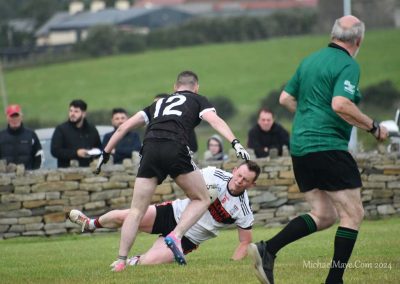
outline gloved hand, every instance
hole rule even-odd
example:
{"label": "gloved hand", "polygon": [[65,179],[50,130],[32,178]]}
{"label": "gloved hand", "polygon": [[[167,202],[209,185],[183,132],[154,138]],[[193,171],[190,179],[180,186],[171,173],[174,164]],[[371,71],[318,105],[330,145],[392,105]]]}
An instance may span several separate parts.
{"label": "gloved hand", "polygon": [[100,156],[95,170],[94,173],[95,174],[97,175],[98,174],[101,172],[101,168],[103,164],[107,163],[110,157],[110,153],[108,153],[103,150]]}
{"label": "gloved hand", "polygon": [[234,139],[231,143],[232,146],[236,152],[236,156],[239,157],[239,156],[243,159],[247,161],[250,160],[250,156],[243,146],[241,145],[239,140],[238,139]]}

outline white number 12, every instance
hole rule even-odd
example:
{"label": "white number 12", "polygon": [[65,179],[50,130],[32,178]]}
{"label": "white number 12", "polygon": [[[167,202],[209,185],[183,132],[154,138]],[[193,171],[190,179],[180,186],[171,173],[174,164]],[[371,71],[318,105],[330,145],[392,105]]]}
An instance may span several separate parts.
{"label": "white number 12", "polygon": [[[182,112],[178,110],[174,110],[173,108],[181,105],[186,101],[186,97],[182,95],[175,95],[170,97],[164,102],[168,105],[163,109],[162,116],[169,115],[174,115],[181,116]],[[156,104],[156,110],[155,108],[154,118],[157,118],[159,114],[161,106],[163,103],[165,99],[163,98],[164,99],[159,99]]]}

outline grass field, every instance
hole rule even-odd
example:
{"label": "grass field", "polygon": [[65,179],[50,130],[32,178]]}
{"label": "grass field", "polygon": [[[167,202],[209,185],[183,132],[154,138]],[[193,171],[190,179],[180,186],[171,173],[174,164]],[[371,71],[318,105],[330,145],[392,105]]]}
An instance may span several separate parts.
{"label": "grass field", "polygon": [[[237,243],[237,235],[236,230],[221,231],[221,236],[205,243],[195,252],[187,256],[188,264],[185,268],[174,264],[152,266],[132,267],[121,273],[110,273],[108,266],[114,259],[118,251],[119,234],[80,235],[46,238],[22,238],[0,241],[0,283],[159,283],[213,283],[217,284],[228,283],[258,283],[251,270],[249,260],[233,261],[229,260]],[[346,284],[361,283],[399,283],[400,275],[400,249],[399,242],[400,226],[399,217],[385,220],[364,222],[352,257],[349,262],[354,268],[348,268],[344,279]],[[328,271],[326,267],[331,258],[333,242],[336,228],[331,229],[312,235],[288,246],[280,252],[275,265],[275,277],[276,283],[316,284],[323,283]],[[143,252],[150,246],[155,236],[140,234],[131,254]],[[268,239],[278,232],[279,228],[267,229],[259,227],[254,230],[254,240]]]}

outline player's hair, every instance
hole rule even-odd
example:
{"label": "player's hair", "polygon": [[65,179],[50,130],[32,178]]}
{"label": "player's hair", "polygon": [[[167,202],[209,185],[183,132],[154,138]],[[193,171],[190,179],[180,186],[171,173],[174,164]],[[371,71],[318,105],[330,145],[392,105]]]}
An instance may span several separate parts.
{"label": "player's hair", "polygon": [[256,162],[250,160],[242,163],[238,166],[238,168],[243,165],[246,165],[249,171],[256,173],[253,181],[254,183],[258,178],[261,172],[261,170],[259,166]]}
{"label": "player's hair", "polygon": [[184,71],[180,73],[177,78],[176,83],[177,86],[187,86],[191,88],[192,90],[199,82],[198,77],[194,72],[190,71]]}
{"label": "player's hair", "polygon": [[258,116],[263,112],[271,113],[274,118],[274,112],[270,109],[267,107],[263,107],[261,108],[260,108],[258,112]]}
{"label": "player's hair", "polygon": [[358,40],[364,37],[365,28],[365,24],[361,21],[358,22],[354,24],[350,27],[343,27],[341,23],[340,19],[336,19],[331,32],[331,39],[334,40],[338,40],[342,42],[353,44],[355,44],[357,40]]}
{"label": "player's hair", "polygon": [[70,108],[71,106],[77,108],[81,109],[81,111],[85,111],[87,110],[87,106],[86,102],[80,99],[76,99],[72,101],[71,102],[69,105]]}
{"label": "player's hair", "polygon": [[128,114],[126,110],[123,108],[113,108],[112,111],[112,117],[114,114],[121,113],[122,113],[126,115]]}

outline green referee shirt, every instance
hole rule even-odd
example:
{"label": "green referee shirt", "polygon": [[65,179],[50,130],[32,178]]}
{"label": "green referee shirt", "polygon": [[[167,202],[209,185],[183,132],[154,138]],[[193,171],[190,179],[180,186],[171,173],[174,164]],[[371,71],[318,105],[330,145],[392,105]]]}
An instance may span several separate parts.
{"label": "green referee shirt", "polygon": [[350,137],[352,126],[336,114],[331,106],[333,96],[342,96],[349,99],[356,104],[360,101],[361,95],[358,88],[360,73],[359,65],[357,63],[347,51],[338,45],[330,43],[328,47],[313,53],[302,61],[296,72],[286,86],[284,90],[295,98],[297,102],[297,108],[295,113],[290,142],[290,150],[292,155],[297,156],[302,156],[308,153],[331,150],[348,150],[348,144]]}

